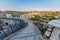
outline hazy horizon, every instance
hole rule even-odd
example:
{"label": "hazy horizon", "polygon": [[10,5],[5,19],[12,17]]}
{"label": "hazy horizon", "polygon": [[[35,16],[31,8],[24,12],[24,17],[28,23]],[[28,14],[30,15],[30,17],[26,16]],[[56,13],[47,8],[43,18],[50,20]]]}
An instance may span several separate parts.
{"label": "hazy horizon", "polygon": [[60,11],[60,0],[0,0],[0,11],[5,10],[9,10],[22,11]]}

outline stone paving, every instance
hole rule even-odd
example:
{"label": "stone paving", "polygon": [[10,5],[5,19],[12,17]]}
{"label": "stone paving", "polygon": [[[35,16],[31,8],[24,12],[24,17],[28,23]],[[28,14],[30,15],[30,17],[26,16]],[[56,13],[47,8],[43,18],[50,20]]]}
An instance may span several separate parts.
{"label": "stone paving", "polygon": [[19,31],[13,36],[7,39],[10,40],[42,40],[41,37],[41,35],[37,27],[31,22],[29,22],[27,27],[21,31]]}

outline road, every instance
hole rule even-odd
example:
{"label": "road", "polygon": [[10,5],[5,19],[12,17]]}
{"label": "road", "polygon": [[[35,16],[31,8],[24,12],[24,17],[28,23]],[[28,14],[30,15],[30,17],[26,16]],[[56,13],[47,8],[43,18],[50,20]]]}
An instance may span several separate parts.
{"label": "road", "polygon": [[28,26],[27,26],[22,30],[21,30],[16,33],[11,37],[10,37],[6,40],[42,40],[41,37],[41,35],[38,29],[33,23],[34,22],[32,22],[28,20],[24,19],[24,20],[28,22]]}

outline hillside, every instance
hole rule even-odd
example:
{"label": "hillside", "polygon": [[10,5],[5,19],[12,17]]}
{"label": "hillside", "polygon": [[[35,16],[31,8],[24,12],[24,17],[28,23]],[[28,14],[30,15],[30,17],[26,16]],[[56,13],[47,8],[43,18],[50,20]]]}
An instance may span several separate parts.
{"label": "hillside", "polygon": [[28,12],[23,12],[19,11],[21,12],[17,11],[11,11],[5,10],[7,11],[0,11],[1,14],[12,14],[13,17],[21,17],[19,16]]}

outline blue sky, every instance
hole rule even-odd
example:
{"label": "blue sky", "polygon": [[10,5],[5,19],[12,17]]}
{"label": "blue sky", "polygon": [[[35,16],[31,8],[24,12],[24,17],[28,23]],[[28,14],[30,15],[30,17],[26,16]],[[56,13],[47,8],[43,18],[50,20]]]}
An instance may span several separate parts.
{"label": "blue sky", "polygon": [[60,11],[60,0],[0,0],[0,10],[12,10],[25,11],[35,10],[39,11],[43,10],[41,11]]}

